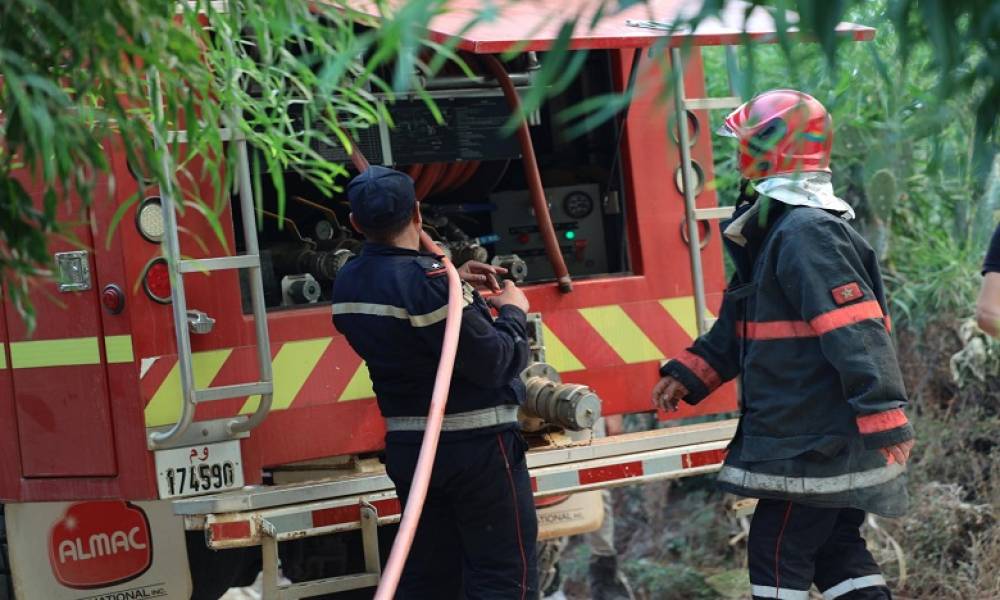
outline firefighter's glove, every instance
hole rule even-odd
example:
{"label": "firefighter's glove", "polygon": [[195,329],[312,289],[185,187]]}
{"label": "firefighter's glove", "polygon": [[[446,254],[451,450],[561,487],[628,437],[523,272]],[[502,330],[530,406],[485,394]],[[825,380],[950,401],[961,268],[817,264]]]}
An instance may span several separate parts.
{"label": "firefighter's glove", "polygon": [[672,412],[677,410],[677,406],[680,400],[688,396],[689,391],[680,381],[669,375],[661,378],[659,382],[654,386],[652,394],[652,401],[654,406],[668,412]]}

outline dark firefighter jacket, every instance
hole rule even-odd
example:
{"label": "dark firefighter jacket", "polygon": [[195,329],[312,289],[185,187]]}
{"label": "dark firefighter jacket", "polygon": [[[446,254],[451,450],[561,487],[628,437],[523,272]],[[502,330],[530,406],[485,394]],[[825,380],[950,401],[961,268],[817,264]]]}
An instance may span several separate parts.
{"label": "dark firefighter jacket", "polygon": [[888,462],[878,449],[911,439],[914,432],[903,412],[906,396],[892,341],[884,289],[873,249],[840,217],[815,207],[792,207],[762,198],[769,219],[762,225],[755,216],[743,229],[746,245],[725,240],[737,270],[725,294],[718,321],[684,353],[664,366],[661,373],[677,378],[691,392],[685,401],[696,404],[724,382],[741,374],[741,420],[717,482],[724,490],[749,497],[783,499],[821,506],[856,508],[888,516],[900,516],[907,508],[904,466]]}
{"label": "dark firefighter jacket", "polygon": [[[397,247],[366,243],[359,256],[347,263],[336,278],[333,293],[333,322],[357,354],[365,360],[383,417],[427,416],[442,344],[447,308],[448,285],[446,272],[438,257]],[[518,405],[524,401],[525,389],[519,377],[529,358],[525,313],[514,306],[504,306],[494,321],[486,302],[470,286],[464,284],[464,307],[457,355],[446,413],[451,414],[509,404]],[[514,428],[517,424],[504,424],[486,430],[443,432],[442,440],[454,439]],[[387,441],[419,441],[424,433],[418,431],[389,432]]]}

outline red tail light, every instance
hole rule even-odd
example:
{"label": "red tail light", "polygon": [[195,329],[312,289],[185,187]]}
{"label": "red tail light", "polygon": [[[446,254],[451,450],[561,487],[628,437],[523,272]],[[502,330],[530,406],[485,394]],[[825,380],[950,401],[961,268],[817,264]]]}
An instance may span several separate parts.
{"label": "red tail light", "polygon": [[143,288],[147,295],[153,300],[160,303],[167,304],[171,303],[171,289],[169,272],[167,264],[165,259],[161,257],[152,260],[146,267],[142,278]]}

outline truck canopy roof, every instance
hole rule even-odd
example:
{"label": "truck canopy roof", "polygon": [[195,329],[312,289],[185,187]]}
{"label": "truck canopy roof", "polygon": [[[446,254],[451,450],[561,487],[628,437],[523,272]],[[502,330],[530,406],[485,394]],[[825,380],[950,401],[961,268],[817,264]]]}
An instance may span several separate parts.
{"label": "truck canopy roof", "polygon": [[[549,49],[555,41],[564,22],[576,16],[580,16],[570,44],[573,49],[638,48],[652,46],[666,36],[671,36],[670,45],[692,44],[698,46],[742,44],[744,32],[757,42],[775,42],[777,26],[773,17],[765,8],[757,7],[747,14],[750,4],[741,0],[726,1],[719,17],[706,18],[693,32],[686,28],[672,33],[667,30],[674,21],[695,16],[703,5],[702,0],[649,0],[638,2],[620,11],[616,0],[561,0],[553,2],[538,0],[501,0],[491,3],[498,8],[495,17],[469,28],[468,24],[477,13],[490,4],[484,0],[451,0],[445,13],[433,19],[429,27],[432,39],[442,42],[456,37],[460,39],[458,48],[469,52],[487,54],[519,49],[524,51]],[[836,30],[847,39],[861,41],[873,39],[875,32],[873,28],[850,23],[840,23]],[[353,3],[356,9],[374,16],[379,14],[372,2]],[[630,21],[653,23],[660,27],[641,27],[630,25]],[[606,5],[605,13],[590,27],[601,4]],[[795,24],[797,15],[789,11],[787,21]],[[399,4],[406,0],[392,0],[391,4]]]}

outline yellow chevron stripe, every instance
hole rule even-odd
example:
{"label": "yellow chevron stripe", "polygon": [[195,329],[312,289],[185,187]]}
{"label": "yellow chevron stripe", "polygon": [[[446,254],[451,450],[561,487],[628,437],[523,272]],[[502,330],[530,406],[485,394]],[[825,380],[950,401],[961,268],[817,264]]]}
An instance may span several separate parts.
{"label": "yellow chevron stripe", "polygon": [[93,365],[101,363],[97,337],[82,337],[61,339],[15,342],[10,344],[11,358],[12,367],[16,369],[61,366]]}
{"label": "yellow chevron stripe", "polygon": [[362,362],[352,377],[338,401],[342,402],[347,401],[371,398],[375,396],[366,363]]}
{"label": "yellow chevron stripe", "polygon": [[[272,368],[274,375],[274,392],[271,410],[283,410],[289,407],[299,392],[332,340],[331,337],[289,342],[282,345],[272,362]],[[259,404],[260,396],[249,397],[239,413],[247,414],[256,410]]]}
{"label": "yellow chevron stripe", "polygon": [[642,331],[620,306],[613,305],[580,309],[580,313],[589,323],[626,363],[636,363],[662,359],[664,355]]}
{"label": "yellow chevron stripe", "polygon": [[545,348],[545,357],[547,362],[560,373],[585,369],[584,366],[571,351],[556,335],[550,328],[543,323],[542,325]]}
{"label": "yellow chevron stripe", "polygon": [[0,343],[0,369],[6,369],[7,367],[5,344]]}
{"label": "yellow chevron stripe", "polygon": [[131,335],[118,335],[114,336],[104,336],[105,349],[108,363],[130,363],[134,361]]}
{"label": "yellow chevron stripe", "polygon": [[[175,363],[168,375],[145,408],[145,420],[147,428],[174,423],[179,417],[183,400],[182,395],[179,372],[179,365]],[[194,353],[193,358],[194,377],[196,387],[201,388],[208,387],[221,369],[223,365],[232,353],[232,349],[217,350]]]}
{"label": "yellow chevron stripe", "polygon": [[[692,296],[660,300],[660,303],[668,312],[671,316],[684,330],[692,340],[698,337],[698,330],[694,299]],[[709,310],[708,315],[714,316]]]}

